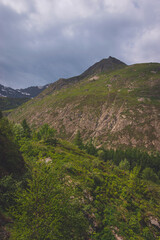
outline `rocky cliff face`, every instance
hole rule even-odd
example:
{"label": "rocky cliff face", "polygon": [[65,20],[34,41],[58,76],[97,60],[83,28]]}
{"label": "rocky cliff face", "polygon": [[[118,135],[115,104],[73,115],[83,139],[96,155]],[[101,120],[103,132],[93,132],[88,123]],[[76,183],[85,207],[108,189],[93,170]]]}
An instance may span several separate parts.
{"label": "rocky cliff face", "polygon": [[25,118],[32,124],[38,127],[44,123],[48,123],[56,128],[60,136],[72,140],[78,129],[85,140],[93,138],[96,145],[104,145],[108,147],[129,146],[144,148],[148,150],[160,150],[160,64],[156,63],[149,63],[147,64],[140,64],[129,66],[124,65],[119,69],[110,67],[110,70],[104,71],[104,65],[98,72],[97,68],[91,75],[87,75],[83,78],[75,81],[67,85],[55,89],[52,85],[37,97],[20,107],[8,117],[15,121],[20,121]]}

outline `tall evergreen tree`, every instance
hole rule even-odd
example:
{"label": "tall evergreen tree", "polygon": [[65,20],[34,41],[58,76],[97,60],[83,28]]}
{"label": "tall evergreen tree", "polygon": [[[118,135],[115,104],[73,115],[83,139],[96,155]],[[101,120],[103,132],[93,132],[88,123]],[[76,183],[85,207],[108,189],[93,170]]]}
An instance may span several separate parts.
{"label": "tall evergreen tree", "polygon": [[29,240],[27,239],[51,240],[55,240],[64,239],[68,240],[72,239],[76,240],[77,239],[88,239],[87,236],[88,222],[86,218],[82,212],[80,204],[72,198],[75,193],[75,189],[71,186],[64,185],[63,181],[64,177],[63,173],[44,163],[40,162],[35,165],[35,168],[31,173],[31,179],[28,179],[27,189],[20,190],[17,194],[17,205],[11,209],[11,213],[14,218],[14,227],[12,231],[12,239],[16,240],[18,239]]}
{"label": "tall evergreen tree", "polygon": [[0,109],[0,120],[3,116],[2,111]]}
{"label": "tall evergreen tree", "polygon": [[97,154],[97,150],[93,143],[93,142],[92,138],[85,146],[86,151],[88,154],[96,156]]}
{"label": "tall evergreen tree", "polygon": [[24,130],[24,133],[25,137],[30,138],[31,136],[31,130],[25,118],[22,122],[22,126]]}
{"label": "tall evergreen tree", "polygon": [[81,149],[85,148],[84,147],[84,146],[81,135],[79,130],[78,130],[75,136],[74,142],[75,144],[76,145]]}

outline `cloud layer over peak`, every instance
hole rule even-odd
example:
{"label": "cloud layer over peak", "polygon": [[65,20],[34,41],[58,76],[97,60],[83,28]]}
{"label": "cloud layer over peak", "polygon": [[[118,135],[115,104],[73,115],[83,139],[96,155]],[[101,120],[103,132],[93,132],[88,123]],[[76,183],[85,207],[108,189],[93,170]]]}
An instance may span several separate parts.
{"label": "cloud layer over peak", "polygon": [[92,64],[110,55],[116,57],[129,64],[139,62],[146,62],[155,61],[160,62],[160,50],[159,46],[160,32],[160,0],[155,0],[151,1],[147,0],[80,0],[4,0],[0,0],[0,27],[1,31],[0,38],[0,83],[4,85],[16,88],[26,87],[32,85],[43,85],[47,83],[55,81],[61,77],[70,77],[79,74]]}

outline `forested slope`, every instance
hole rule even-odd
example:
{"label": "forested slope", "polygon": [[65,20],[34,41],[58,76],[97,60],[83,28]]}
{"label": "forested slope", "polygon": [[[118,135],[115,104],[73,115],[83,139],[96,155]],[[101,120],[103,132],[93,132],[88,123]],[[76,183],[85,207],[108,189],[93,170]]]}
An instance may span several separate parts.
{"label": "forested slope", "polygon": [[[133,239],[159,239],[160,235],[160,200],[159,173],[158,169],[159,165],[159,155],[150,155],[141,151],[133,149],[127,151],[119,150],[96,149],[91,140],[85,145],[78,131],[75,140],[75,145],[58,138],[54,129],[45,124],[38,130],[31,129],[25,120],[20,124],[13,125],[12,130],[14,137],[14,141],[17,145],[25,161],[25,164],[28,170],[23,174],[23,178],[15,180],[16,190],[8,187],[5,191],[1,191],[2,200],[8,194],[10,198],[7,208],[4,201],[1,201],[1,207],[5,213],[13,220],[8,224],[5,225],[10,233],[10,239],[20,240],[37,239],[65,239],[86,239],[101,240],[124,239],[128,240]],[[7,183],[3,179],[1,181],[0,189],[4,188],[4,183],[9,185],[9,179]],[[150,177],[144,173],[148,167],[150,170]]]}

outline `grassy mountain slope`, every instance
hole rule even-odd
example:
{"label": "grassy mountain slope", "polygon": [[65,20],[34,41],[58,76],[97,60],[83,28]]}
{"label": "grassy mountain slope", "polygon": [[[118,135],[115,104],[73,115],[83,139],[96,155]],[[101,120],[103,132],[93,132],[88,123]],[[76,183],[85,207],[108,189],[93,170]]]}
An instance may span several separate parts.
{"label": "grassy mountain slope", "polygon": [[20,142],[22,154],[28,165],[30,170],[30,175],[28,181],[27,188],[22,190],[18,195],[17,204],[12,212],[14,217],[14,223],[12,233],[13,239],[67,239],[105,240],[126,239],[159,239],[160,234],[159,229],[160,208],[159,201],[159,186],[150,182],[143,182],[139,177],[139,172],[137,167],[130,171],[121,170],[110,161],[105,162],[82,151],[72,144],[62,140],[58,140],[56,144],[45,144],[42,140],[38,141],[34,138],[24,140]]}
{"label": "grassy mountain slope", "polygon": [[32,124],[38,127],[45,122],[56,128],[60,136],[65,138],[72,139],[79,128],[84,139],[93,138],[97,145],[104,143],[107,147],[128,146],[137,146],[141,148],[156,150],[160,150],[160,64],[156,63],[147,63],[145,64],[137,64],[129,66],[122,64],[120,69],[115,67],[107,69],[107,71],[103,71],[100,64],[96,70],[89,75],[84,76],[84,78],[73,81],[64,79],[57,81],[35,98],[20,107],[9,115],[10,120],[21,121],[25,118]]}
{"label": "grassy mountain slope", "polygon": [[76,83],[86,78],[99,73],[105,73],[118,69],[120,69],[126,66],[126,64],[117,59],[110,56],[108,59],[103,59],[90,67],[88,69],[78,76],[72,77],[67,79],[63,78],[61,78],[57,81],[50,85],[49,85],[50,87],[45,91],[45,94],[49,94],[53,92],[54,91],[71,86]]}

